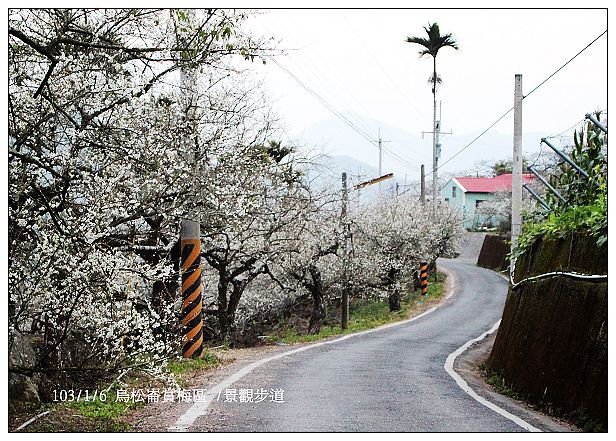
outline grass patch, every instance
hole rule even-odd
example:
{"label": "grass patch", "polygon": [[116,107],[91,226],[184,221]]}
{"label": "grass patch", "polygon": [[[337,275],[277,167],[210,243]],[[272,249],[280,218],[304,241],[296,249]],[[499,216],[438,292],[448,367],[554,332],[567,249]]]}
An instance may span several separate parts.
{"label": "grass patch", "polygon": [[511,398],[517,400],[523,400],[523,397],[517,392],[506,384],[504,377],[497,372],[488,368],[484,362],[480,367],[483,372],[484,372],[487,384],[491,385],[497,393]]}
{"label": "grass patch", "polygon": [[83,401],[67,403],[65,405],[77,411],[86,418],[115,420],[122,415],[129,409],[138,407],[144,403],[124,402],[116,402],[115,393],[111,393],[105,402],[98,399],[93,401]]}
{"label": "grass patch", "polygon": [[137,402],[116,402],[115,390],[110,390],[107,395],[106,400],[102,401],[98,398],[96,400],[55,403],[48,403],[42,406],[36,413],[49,410],[49,414],[40,418],[21,431],[25,432],[126,432],[130,430],[130,425],[122,419],[130,410],[142,407],[145,403]]}
{"label": "grass patch", "polygon": [[181,378],[189,374],[193,374],[219,366],[222,362],[222,360],[212,353],[206,352],[201,357],[193,359],[178,358],[169,361],[167,367],[167,371]]}
{"label": "grass patch", "polygon": [[[124,432],[131,431],[131,425],[128,420],[131,413],[147,404],[147,394],[157,388],[161,396],[164,390],[169,387],[159,380],[136,373],[123,378],[124,384],[112,388],[107,392],[104,400],[91,397],[88,401],[84,400],[45,404],[39,409],[30,409],[29,415],[36,414],[46,410],[50,410],[49,414],[41,418],[25,428],[23,432]],[[172,373],[181,387],[185,387],[189,379],[197,375],[220,365],[224,361],[211,353],[205,351],[200,358],[192,359],[186,359],[180,358],[169,360],[167,367],[167,372]],[[125,390],[129,397],[128,401],[117,401],[117,390]],[[131,393],[137,393],[141,392],[139,399],[131,397]],[[105,389],[106,385],[98,390]]]}
{"label": "grass patch", "polygon": [[352,299],[349,310],[350,319],[348,329],[342,330],[341,325],[322,325],[320,332],[316,334],[302,334],[292,327],[279,331],[277,335],[277,340],[286,344],[313,342],[321,339],[338,335],[353,333],[375,328],[382,325],[406,319],[420,311],[423,305],[433,303],[442,296],[446,277],[444,273],[438,273],[435,281],[429,281],[427,296],[422,296],[419,290],[414,292],[407,288],[407,292],[401,297],[401,311],[390,312],[387,299],[365,300]]}

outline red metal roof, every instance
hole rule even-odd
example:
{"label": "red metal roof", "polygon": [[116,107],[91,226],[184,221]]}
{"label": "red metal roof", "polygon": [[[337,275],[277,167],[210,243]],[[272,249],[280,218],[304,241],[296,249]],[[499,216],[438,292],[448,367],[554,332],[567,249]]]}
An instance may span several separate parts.
{"label": "red metal roof", "polygon": [[[512,174],[504,174],[494,177],[457,177],[455,178],[464,189],[467,192],[492,193],[501,190],[511,190],[512,184]],[[523,174],[522,177],[524,183],[532,182],[535,177],[531,174]]]}

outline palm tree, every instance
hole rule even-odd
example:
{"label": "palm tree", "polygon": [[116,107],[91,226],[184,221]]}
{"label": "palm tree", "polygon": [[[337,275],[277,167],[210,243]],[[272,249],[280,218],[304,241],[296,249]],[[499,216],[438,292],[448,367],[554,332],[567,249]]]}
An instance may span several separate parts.
{"label": "palm tree", "polygon": [[427,34],[428,38],[422,37],[407,37],[407,42],[421,45],[424,49],[418,52],[421,58],[425,55],[429,55],[433,57],[433,72],[430,78],[432,84],[433,102],[433,192],[433,201],[436,202],[438,189],[438,179],[437,175],[438,163],[438,159],[436,153],[436,136],[437,132],[436,121],[436,88],[437,84],[441,83],[441,78],[437,75],[436,66],[436,58],[440,49],[444,47],[450,47],[457,50],[458,46],[451,33],[441,35],[438,23],[433,23],[423,28]]}

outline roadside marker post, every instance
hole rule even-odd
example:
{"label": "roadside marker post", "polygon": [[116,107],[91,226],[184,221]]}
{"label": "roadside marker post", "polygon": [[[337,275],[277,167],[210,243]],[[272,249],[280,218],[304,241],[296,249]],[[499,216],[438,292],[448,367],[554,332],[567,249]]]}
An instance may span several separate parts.
{"label": "roadside marker post", "polygon": [[427,295],[428,281],[428,263],[425,261],[421,261],[420,264],[420,282],[422,294],[423,296]]}
{"label": "roadside marker post", "polygon": [[184,331],[182,354],[183,358],[194,358],[201,355],[203,341],[201,268],[200,263],[200,234],[198,222],[183,220],[181,224],[181,268],[182,290],[182,318],[181,323]]}

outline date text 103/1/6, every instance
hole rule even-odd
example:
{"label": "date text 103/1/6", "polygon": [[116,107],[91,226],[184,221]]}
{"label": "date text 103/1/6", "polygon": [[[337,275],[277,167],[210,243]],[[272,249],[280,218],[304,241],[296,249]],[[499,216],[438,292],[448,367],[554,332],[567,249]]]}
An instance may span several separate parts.
{"label": "date text 103/1/6", "polygon": [[103,402],[107,400],[107,392],[103,390],[102,391],[94,390],[85,390],[63,389],[58,390],[53,390],[53,401],[56,402],[89,401],[94,401],[98,400]]}

